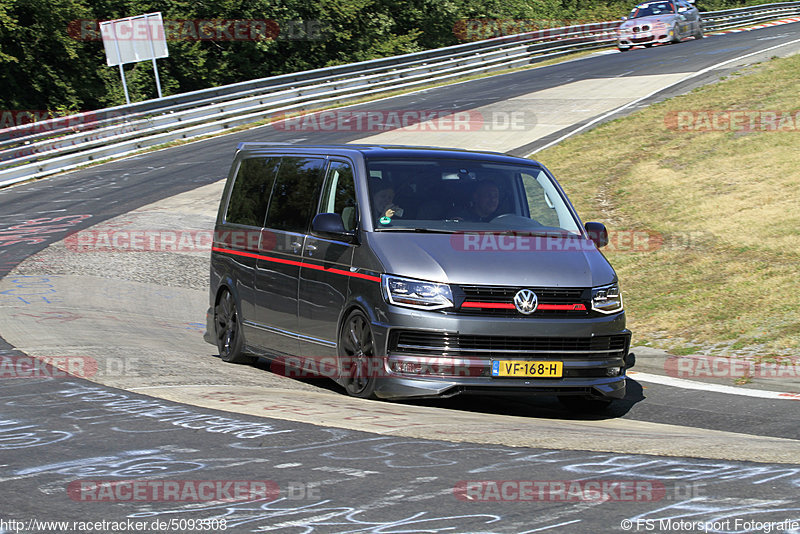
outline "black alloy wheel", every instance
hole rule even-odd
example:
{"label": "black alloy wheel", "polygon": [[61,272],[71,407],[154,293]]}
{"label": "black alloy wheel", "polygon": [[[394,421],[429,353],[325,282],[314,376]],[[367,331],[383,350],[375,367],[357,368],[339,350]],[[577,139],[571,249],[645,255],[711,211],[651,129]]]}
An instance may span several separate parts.
{"label": "black alloy wheel", "polygon": [[256,359],[243,353],[243,339],[237,306],[234,298],[228,290],[224,290],[221,295],[214,310],[214,317],[217,345],[221,359],[229,363],[251,363]]}
{"label": "black alloy wheel", "polygon": [[343,323],[340,333],[338,345],[339,361],[339,369],[345,389],[349,395],[360,398],[376,398],[374,393],[377,382],[378,367],[380,362],[375,358],[375,348],[373,336],[369,321],[365,314],[359,310],[353,310]]}

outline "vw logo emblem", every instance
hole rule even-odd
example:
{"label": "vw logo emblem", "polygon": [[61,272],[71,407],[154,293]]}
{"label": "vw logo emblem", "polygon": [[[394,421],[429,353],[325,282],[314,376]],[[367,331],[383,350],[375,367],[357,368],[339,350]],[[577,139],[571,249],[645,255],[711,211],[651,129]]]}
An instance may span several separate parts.
{"label": "vw logo emblem", "polygon": [[538,299],[535,293],[529,289],[522,289],[515,294],[514,301],[515,308],[521,313],[527,315],[531,314],[537,309],[538,303]]}

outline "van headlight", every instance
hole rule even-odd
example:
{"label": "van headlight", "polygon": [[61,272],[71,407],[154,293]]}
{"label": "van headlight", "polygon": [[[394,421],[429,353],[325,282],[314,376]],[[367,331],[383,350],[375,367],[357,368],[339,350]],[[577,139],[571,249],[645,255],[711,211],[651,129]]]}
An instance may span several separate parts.
{"label": "van headlight", "polygon": [[435,310],[453,307],[452,291],[449,285],[399,277],[383,274],[381,278],[384,297],[390,304],[420,309]]}
{"label": "van headlight", "polygon": [[604,314],[609,314],[619,312],[624,308],[619,285],[619,283],[592,288],[592,309]]}

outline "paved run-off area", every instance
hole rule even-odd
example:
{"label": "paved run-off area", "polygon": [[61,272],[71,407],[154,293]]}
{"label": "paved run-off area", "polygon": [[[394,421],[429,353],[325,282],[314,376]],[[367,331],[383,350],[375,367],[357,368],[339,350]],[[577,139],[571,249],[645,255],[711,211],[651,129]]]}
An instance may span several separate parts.
{"label": "paved run-off area", "polygon": [[[209,267],[209,238],[223,182],[218,182],[143,207],[73,235],[30,258],[0,282],[0,329],[9,343],[29,355],[44,359],[74,374],[99,383],[181,403],[254,415],[396,436],[521,446],[772,462],[795,462],[800,456],[800,441],[617,418],[590,420],[527,417],[449,410],[433,404],[374,402],[347,397],[332,382],[300,380],[270,372],[266,365],[246,366],[224,364],[216,355],[216,348],[203,341]],[[153,242],[162,249],[148,251]]]}

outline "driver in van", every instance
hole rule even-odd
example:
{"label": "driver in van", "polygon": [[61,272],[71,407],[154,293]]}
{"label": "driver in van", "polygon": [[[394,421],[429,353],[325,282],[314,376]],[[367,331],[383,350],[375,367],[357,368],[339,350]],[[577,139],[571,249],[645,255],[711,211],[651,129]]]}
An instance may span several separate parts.
{"label": "driver in van", "polygon": [[469,210],[462,216],[458,219],[474,222],[489,222],[498,215],[498,210],[500,198],[499,189],[495,183],[489,180],[484,180],[478,183],[472,195],[472,201]]}
{"label": "driver in van", "polygon": [[381,181],[374,184],[372,190],[372,205],[374,214],[377,219],[384,217],[403,217],[403,209],[393,203],[395,192],[391,183]]}

